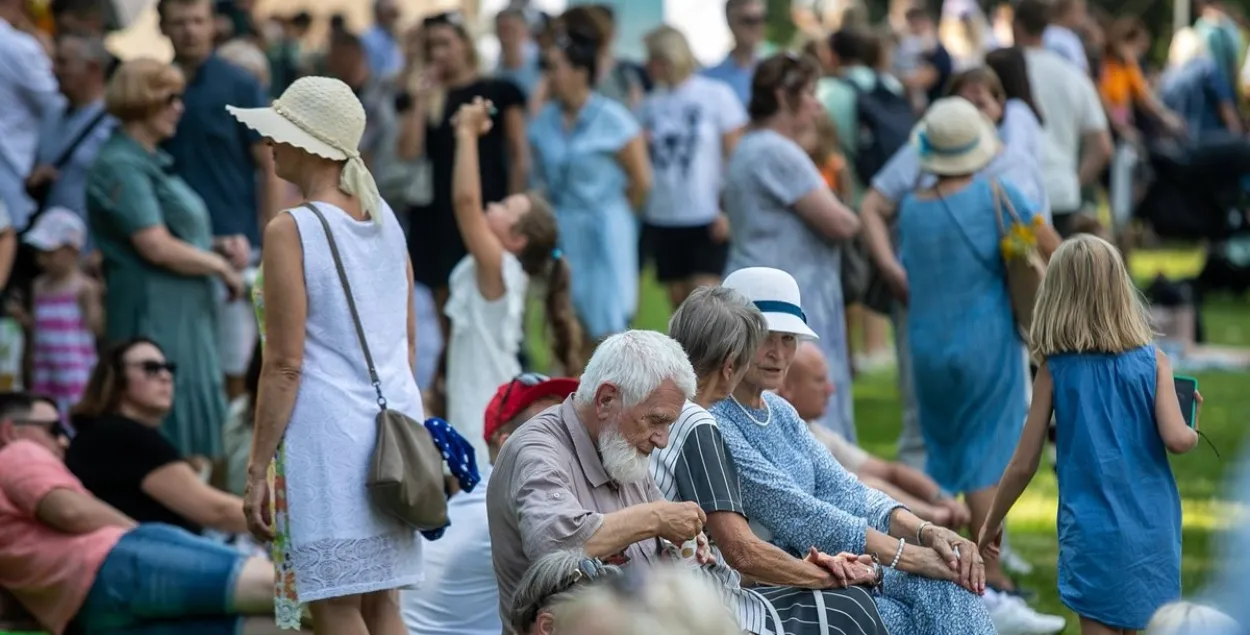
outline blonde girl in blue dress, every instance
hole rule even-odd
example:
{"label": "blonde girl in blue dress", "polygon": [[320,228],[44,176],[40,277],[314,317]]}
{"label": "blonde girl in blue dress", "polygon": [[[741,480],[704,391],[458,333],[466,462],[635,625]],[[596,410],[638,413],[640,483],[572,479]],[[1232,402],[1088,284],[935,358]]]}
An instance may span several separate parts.
{"label": "blonde girl in blue dress", "polygon": [[1167,357],[1154,346],[1146,309],[1115,246],[1092,235],[1081,235],[1064,242],[1051,259],[1037,299],[1029,338],[1031,351],[1041,364],[1034,382],[1031,406],[1020,442],[1002,478],[990,512],[978,538],[983,554],[996,558],[1003,519],[1035,474],[1052,415],[1055,421],[1059,494],[1058,529],[1059,537],[1058,582],[1062,603],[1080,616],[1082,635],[1121,635],[1145,629],[1158,608],[1180,599],[1181,501],[1167,455],[1190,452],[1198,441],[1196,414],[1193,429],[1186,425],[1173,384],[1172,370]]}

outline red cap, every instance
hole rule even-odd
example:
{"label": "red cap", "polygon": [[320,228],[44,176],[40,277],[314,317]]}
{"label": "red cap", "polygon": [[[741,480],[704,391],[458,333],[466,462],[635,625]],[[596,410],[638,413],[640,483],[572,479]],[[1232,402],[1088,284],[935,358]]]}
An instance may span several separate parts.
{"label": "red cap", "polygon": [[484,413],[484,437],[488,442],[501,427],[512,420],[538,400],[549,397],[556,397],[562,400],[566,398],[577,390],[579,383],[577,379],[561,377],[551,378],[535,373],[524,373],[499,387]]}

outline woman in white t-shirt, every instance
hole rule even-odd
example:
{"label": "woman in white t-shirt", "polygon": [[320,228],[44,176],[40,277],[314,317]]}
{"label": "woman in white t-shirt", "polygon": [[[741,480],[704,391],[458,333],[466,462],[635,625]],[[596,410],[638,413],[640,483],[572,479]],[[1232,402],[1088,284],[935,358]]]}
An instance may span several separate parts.
{"label": "woman in white t-shirt", "polygon": [[553,356],[568,376],[580,375],[581,330],[573,312],[569,289],[570,271],[557,246],[558,230],[554,213],[546,201],[536,193],[516,194],[486,206],[483,212],[478,162],[478,139],[491,128],[490,103],[479,98],[461,107],[454,119],[456,146],[452,192],[454,214],[468,253],[453,269],[449,282],[450,296],[444,311],[452,324],[447,349],[447,420],[466,438],[471,440],[480,457],[487,455],[483,434],[485,409],[498,387],[522,372],[518,356],[523,339],[527,285],[531,276],[544,276],[546,289],[545,310],[553,335]]}
{"label": "woman in white t-shirt", "polygon": [[657,279],[667,287],[673,307],[680,305],[695,287],[718,284],[726,263],[728,248],[728,226],[720,206],[723,167],[748,119],[744,107],[727,84],[695,73],[696,63],[685,36],[674,27],[663,26],[648,33],[644,40],[648,55],[648,72],[660,85],[643,103],[639,117],[645,130],[653,166],[653,186],[644,213],[643,243],[655,262]]}

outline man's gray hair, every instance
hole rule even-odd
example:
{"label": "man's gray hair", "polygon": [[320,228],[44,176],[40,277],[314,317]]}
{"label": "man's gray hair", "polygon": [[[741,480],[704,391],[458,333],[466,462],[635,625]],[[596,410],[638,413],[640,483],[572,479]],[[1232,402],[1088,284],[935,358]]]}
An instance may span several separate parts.
{"label": "man's gray hair", "polygon": [[584,370],[574,400],[575,405],[586,406],[592,403],[599,388],[604,384],[612,384],[621,392],[623,407],[631,408],[644,401],[667,380],[673,381],[688,400],[694,397],[697,385],[695,373],[685,352],[675,340],[656,331],[630,330],[609,337],[599,344]]}
{"label": "man's gray hair", "polygon": [[685,350],[697,376],[701,379],[720,372],[726,361],[731,362],[735,370],[746,368],[768,335],[768,325],[762,313],[745,295],[731,288],[717,286],[696,288],[669,319],[668,332]]}
{"label": "man's gray hair", "polygon": [[[510,623],[515,633],[523,634],[528,632],[542,610],[573,599],[588,586],[580,568],[581,563],[589,557],[581,550],[568,550],[551,553],[532,563],[520,580],[513,595],[510,617]],[[606,577],[618,576],[622,573],[618,566],[600,565]]]}

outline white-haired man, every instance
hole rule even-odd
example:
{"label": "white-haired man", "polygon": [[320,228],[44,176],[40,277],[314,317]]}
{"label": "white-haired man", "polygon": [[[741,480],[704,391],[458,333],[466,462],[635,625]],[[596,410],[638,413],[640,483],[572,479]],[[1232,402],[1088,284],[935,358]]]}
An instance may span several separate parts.
{"label": "white-haired man", "polygon": [[577,392],[558,406],[541,413],[514,433],[497,456],[487,492],[487,507],[494,568],[498,585],[501,617],[507,625],[516,586],[531,563],[551,552],[577,549],[611,564],[658,561],[662,538],[678,545],[701,536],[705,516],[697,504],[667,502],[650,477],[649,453],[667,445],[669,429],[697,388],[694,372],[680,344],[658,332],[632,330],[608,338],[597,349],[584,370]]}

